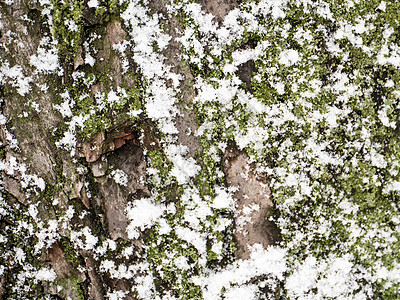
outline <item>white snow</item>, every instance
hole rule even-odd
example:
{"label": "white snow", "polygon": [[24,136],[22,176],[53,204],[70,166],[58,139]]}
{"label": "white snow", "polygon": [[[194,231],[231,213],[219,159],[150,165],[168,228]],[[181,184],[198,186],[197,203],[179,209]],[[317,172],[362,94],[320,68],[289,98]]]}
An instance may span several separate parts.
{"label": "white snow", "polygon": [[223,287],[228,287],[232,284],[242,285],[252,278],[262,274],[269,274],[278,278],[283,278],[284,273],[287,269],[285,257],[286,253],[284,249],[274,247],[270,247],[266,250],[260,245],[255,244],[252,249],[251,255],[250,259],[244,261],[240,260],[227,267],[227,268],[217,272],[211,272],[205,276],[198,276],[192,280],[202,288],[204,299],[210,300],[213,299],[217,299],[220,294]]}
{"label": "white snow", "polygon": [[257,285],[250,285],[249,283],[249,285],[230,288],[224,295],[224,299],[231,300],[245,300],[243,299],[250,300],[255,300],[259,299],[258,291],[259,289]]}
{"label": "white snow", "polygon": [[175,102],[173,95],[173,91],[165,86],[161,81],[154,81],[149,87],[152,93],[146,100],[145,106],[148,117],[154,120],[157,120],[163,118],[168,118],[174,110],[173,106]]}
{"label": "white snow", "polygon": [[119,169],[118,169],[111,171],[111,175],[115,182],[120,185],[123,186],[127,186],[128,180],[128,175],[123,171]]}
{"label": "white snow", "polygon": [[230,192],[228,191],[224,188],[216,186],[215,191],[216,195],[213,201],[212,207],[216,209],[233,209],[235,206],[235,202]]}
{"label": "white snow", "polygon": [[41,269],[37,271],[35,278],[38,280],[43,281],[48,281],[53,282],[56,278],[57,277],[55,272],[53,269],[45,268],[41,268]]}
{"label": "white snow", "polygon": [[290,49],[282,51],[279,57],[279,63],[287,67],[291,66],[297,63],[300,59],[300,57],[297,51],[293,49]]}
{"label": "white snow", "polygon": [[53,43],[50,42],[50,39],[45,37],[41,41],[37,51],[37,54],[30,57],[30,64],[36,68],[37,72],[47,74],[55,72],[59,70],[60,66],[58,58],[58,51]]}
{"label": "white snow", "polygon": [[68,118],[73,116],[73,114],[71,110],[75,104],[75,102],[69,95],[68,91],[65,91],[67,92],[61,94],[61,96],[65,101],[62,103],[58,105],[59,104],[54,104],[53,107],[60,112],[63,118]]}
{"label": "white snow", "polygon": [[11,79],[11,84],[12,86],[17,88],[17,92],[22,96],[24,96],[30,92],[30,82],[32,81],[32,77],[28,77],[24,75],[23,68],[20,66],[16,65],[11,68],[10,67],[8,62],[6,62],[1,65],[0,70],[0,82],[4,82],[6,78]]}
{"label": "white snow", "polygon": [[135,200],[132,204],[132,206],[127,208],[127,216],[131,221],[127,228],[128,237],[132,239],[138,239],[140,234],[138,230],[142,231],[147,228],[151,227],[158,219],[163,213],[163,208],[152,200],[151,198],[144,198],[139,200]]}
{"label": "white snow", "polygon": [[200,168],[192,157],[187,158],[183,157],[187,154],[187,147],[182,145],[172,145],[174,144],[168,146],[165,152],[169,159],[173,163],[173,167],[170,173],[170,175],[175,177],[179,184],[184,184],[189,182],[191,178],[195,176],[198,172]]}
{"label": "white snow", "polygon": [[[120,290],[117,291],[109,292],[108,291],[106,295],[108,299],[113,300],[120,300],[125,299],[125,297],[127,293],[125,290],[125,292]],[[90,0],[92,1],[94,0]]]}
{"label": "white snow", "polygon": [[89,0],[91,1],[87,1],[89,2],[87,3],[90,8],[95,8],[99,6],[98,0]]}
{"label": "white snow", "polygon": [[85,64],[89,64],[92,68],[94,66],[95,62],[96,61],[94,57],[93,57],[88,53],[86,53],[85,58]]}

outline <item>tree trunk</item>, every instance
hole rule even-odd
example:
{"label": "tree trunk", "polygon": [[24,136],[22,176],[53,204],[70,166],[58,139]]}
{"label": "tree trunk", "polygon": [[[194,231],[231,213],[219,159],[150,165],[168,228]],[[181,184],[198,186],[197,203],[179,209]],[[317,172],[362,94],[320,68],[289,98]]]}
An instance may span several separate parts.
{"label": "tree trunk", "polygon": [[[15,0],[0,3],[1,82],[2,194],[1,213],[0,298],[9,299],[51,296],[55,299],[153,299],[157,296],[169,295],[185,299],[202,297],[201,289],[191,278],[251,257],[251,246],[258,244],[265,248],[279,241],[279,232],[272,222],[266,220],[273,206],[266,176],[235,142],[223,136],[220,141],[205,138],[198,134],[203,112],[198,111],[197,71],[201,73],[185,54],[181,40],[187,26],[185,13],[179,8],[168,8],[169,1],[151,1],[143,5],[138,1],[41,1]],[[239,5],[233,1],[202,2],[203,9],[214,16],[215,25],[220,26],[228,12]],[[254,64],[239,67],[239,77],[249,85]]]}

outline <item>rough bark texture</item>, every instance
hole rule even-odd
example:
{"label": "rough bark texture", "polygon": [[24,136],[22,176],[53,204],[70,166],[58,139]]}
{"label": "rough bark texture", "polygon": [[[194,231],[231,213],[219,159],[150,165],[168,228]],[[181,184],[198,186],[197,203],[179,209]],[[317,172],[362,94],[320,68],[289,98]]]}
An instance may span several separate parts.
{"label": "rough bark texture", "polygon": [[[37,204],[38,214],[43,221],[67,214],[72,206],[75,212],[69,219],[64,220],[66,225],[58,229],[59,237],[48,248],[40,249],[38,266],[46,266],[55,270],[56,280],[52,283],[43,283],[35,292],[37,296],[52,295],[64,299],[104,299],[109,289],[117,289],[126,293],[124,299],[136,299],[136,294],[131,292],[133,283],[129,280],[112,278],[106,273],[99,272],[98,254],[89,249],[72,247],[73,239],[71,231],[65,228],[81,229],[87,227],[96,238],[132,245],[137,253],[136,261],[141,261],[140,252],[143,245],[141,240],[130,239],[127,234],[128,218],[126,209],[133,200],[152,196],[147,181],[148,151],[160,149],[160,138],[153,122],[142,117],[139,126],[124,118],[120,119],[118,115],[111,115],[112,126],[94,133],[88,138],[81,137],[77,142],[77,149],[74,156],[56,146],[54,134],[64,123],[60,114],[54,107],[60,103],[57,86],[73,84],[72,72],[83,70],[91,70],[111,79],[97,82],[88,89],[82,85],[90,97],[95,97],[97,93],[114,91],[123,84],[129,89],[135,84],[132,74],[123,71],[123,59],[112,46],[125,42],[128,35],[119,17],[114,15],[105,21],[88,8],[83,10],[83,33],[74,58],[61,61],[64,71],[62,75],[39,75],[29,61],[35,55],[43,37],[50,35],[50,29],[41,20],[43,12],[35,1],[18,0],[9,5],[0,2],[2,21],[0,39],[0,56],[12,64],[21,66],[23,75],[30,78],[31,91],[25,96],[16,90],[15,78],[9,78],[1,89],[3,102],[1,108],[8,121],[1,126],[1,135],[6,163],[11,164],[13,159],[26,165],[29,174],[35,174],[45,180],[46,188],[42,190],[25,185],[23,179],[24,171],[5,169],[2,174],[3,187],[8,196],[8,205],[19,202],[25,210],[32,204]],[[256,171],[244,152],[231,148],[226,151],[224,166],[227,187],[237,187],[234,197],[237,203],[234,221],[237,227],[234,234],[237,241],[236,258],[249,259],[249,247],[257,243],[266,247],[277,242],[279,233],[273,224],[267,220],[273,206],[266,177]],[[182,75],[177,116],[175,120],[178,131],[176,144],[187,147],[186,158],[198,159],[202,151],[200,139],[194,134],[198,128],[194,114],[191,109],[196,92],[192,86],[193,76],[188,66],[181,58],[180,47],[176,40],[184,30],[177,17],[168,14],[165,8],[168,1],[155,0],[150,3],[151,11],[165,17],[160,21],[167,26],[166,33],[171,36],[171,41],[161,53],[166,56],[165,64],[170,66],[174,72]],[[201,1],[204,10],[214,15],[217,21],[221,23],[225,15],[238,4],[231,1]],[[92,54],[98,63],[93,68],[87,64],[84,43],[91,33],[97,33],[102,36],[98,41],[97,50]],[[6,266],[5,272],[0,274],[0,298],[11,298],[11,268],[7,268],[7,262],[3,262]],[[113,171],[122,171],[129,179],[123,184],[118,184]],[[250,67],[246,67],[240,75],[249,85],[251,74]],[[129,259],[121,255],[116,258],[120,263],[130,263]],[[0,219],[0,229],[8,224],[8,219]],[[14,147],[10,139],[10,133],[19,145]],[[140,238],[150,233],[144,230]]]}

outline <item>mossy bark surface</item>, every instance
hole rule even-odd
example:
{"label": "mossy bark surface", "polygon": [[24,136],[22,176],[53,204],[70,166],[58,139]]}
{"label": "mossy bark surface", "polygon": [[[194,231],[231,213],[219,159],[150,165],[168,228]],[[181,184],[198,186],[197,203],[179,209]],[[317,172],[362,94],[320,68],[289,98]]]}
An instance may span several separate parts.
{"label": "mossy bark surface", "polygon": [[7,0],[0,3],[0,299],[238,299],[395,299],[399,293],[400,171],[400,60],[399,25],[400,7],[398,1],[319,1],[151,0]]}

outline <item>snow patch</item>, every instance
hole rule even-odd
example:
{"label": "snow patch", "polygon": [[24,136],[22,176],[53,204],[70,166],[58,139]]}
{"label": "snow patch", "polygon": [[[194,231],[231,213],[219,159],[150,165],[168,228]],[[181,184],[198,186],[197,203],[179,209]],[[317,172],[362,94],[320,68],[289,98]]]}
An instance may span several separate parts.
{"label": "snow patch", "polygon": [[127,216],[131,221],[126,230],[130,239],[138,239],[140,235],[140,231],[142,231],[147,228],[150,228],[159,218],[163,214],[164,210],[159,204],[155,203],[153,199],[149,198],[143,198],[145,199],[135,200],[130,207],[127,208]]}

